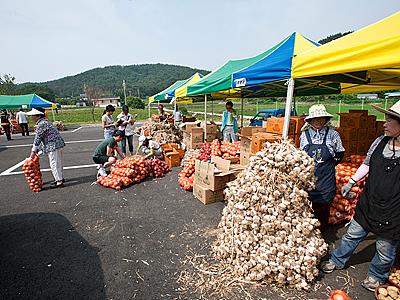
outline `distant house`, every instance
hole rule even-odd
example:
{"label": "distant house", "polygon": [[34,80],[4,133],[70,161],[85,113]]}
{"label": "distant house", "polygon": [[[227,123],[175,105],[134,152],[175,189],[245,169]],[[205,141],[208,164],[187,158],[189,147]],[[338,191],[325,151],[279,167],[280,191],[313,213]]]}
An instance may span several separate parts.
{"label": "distant house", "polygon": [[119,106],[120,104],[120,97],[105,97],[103,98],[93,99],[95,107],[105,107],[110,104],[111,104],[115,106]]}
{"label": "distant house", "polygon": [[357,98],[360,99],[370,99],[375,100],[373,99],[378,99],[378,94],[357,94]]}

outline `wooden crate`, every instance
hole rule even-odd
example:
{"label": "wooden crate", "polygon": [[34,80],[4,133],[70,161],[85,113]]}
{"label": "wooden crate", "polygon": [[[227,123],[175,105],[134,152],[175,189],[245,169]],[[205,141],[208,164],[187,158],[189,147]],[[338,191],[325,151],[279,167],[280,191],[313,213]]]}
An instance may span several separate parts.
{"label": "wooden crate", "polygon": [[165,154],[164,158],[167,164],[170,168],[180,166],[180,157],[178,152],[175,149],[171,152],[169,152]]}

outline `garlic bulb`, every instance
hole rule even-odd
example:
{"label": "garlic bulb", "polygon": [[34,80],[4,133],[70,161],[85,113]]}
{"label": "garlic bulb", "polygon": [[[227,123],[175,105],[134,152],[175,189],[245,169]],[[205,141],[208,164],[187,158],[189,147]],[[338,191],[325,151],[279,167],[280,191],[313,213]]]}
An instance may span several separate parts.
{"label": "garlic bulb", "polygon": [[287,140],[274,143],[266,143],[265,148],[250,158],[250,164],[235,180],[229,183],[225,191],[227,206],[224,208],[219,226],[220,232],[213,246],[214,253],[217,258],[233,265],[237,276],[243,277],[247,280],[262,280],[283,285],[284,284],[300,289],[309,289],[309,285],[318,274],[317,266],[322,256],[326,254],[328,247],[324,241],[318,228],[320,224],[313,214],[307,191],[313,189],[315,185],[314,170],[314,161],[305,152],[298,149]]}

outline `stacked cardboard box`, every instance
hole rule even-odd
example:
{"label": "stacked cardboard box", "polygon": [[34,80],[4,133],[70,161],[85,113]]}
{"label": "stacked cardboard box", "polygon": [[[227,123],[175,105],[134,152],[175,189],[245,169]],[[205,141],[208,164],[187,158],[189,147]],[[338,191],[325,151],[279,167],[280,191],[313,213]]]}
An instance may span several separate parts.
{"label": "stacked cardboard box", "polygon": [[209,124],[208,126],[207,124],[206,134],[205,132],[204,140],[209,143],[213,141],[214,139],[218,139],[219,137],[219,130],[217,125],[213,124]]}
{"label": "stacked cardboard box", "polygon": [[[301,146],[300,145],[300,139],[301,129],[305,123],[304,117],[301,117],[293,116],[290,118],[288,134],[289,139],[292,139],[297,147]],[[270,117],[266,122],[266,129],[268,133],[272,133],[280,135],[282,135],[283,131],[284,123],[284,117]]]}
{"label": "stacked cardboard box", "polygon": [[240,164],[246,166],[244,165],[248,165],[250,161],[249,160],[251,156],[251,152],[252,136],[241,136],[240,158]]}
{"label": "stacked cardboard box", "polygon": [[203,128],[197,127],[189,127],[188,129],[184,131],[183,136],[183,142],[189,150],[190,149],[199,149],[204,141],[204,135]]}
{"label": "stacked cardboard box", "polygon": [[183,132],[183,143],[190,149],[196,149],[200,148],[205,141],[210,142],[219,137],[219,131],[217,125],[211,124],[207,125],[206,137],[203,126],[199,128],[200,122],[189,122],[181,125],[180,127]]}
{"label": "stacked cardboard box", "polygon": [[[372,115],[368,115],[368,110],[349,110],[349,113],[340,113],[340,126],[338,130],[342,140],[344,148],[346,149],[346,157],[354,154],[365,155],[373,141],[380,135],[383,133],[381,122],[376,122],[376,116]],[[377,128],[378,123],[380,128]]]}
{"label": "stacked cardboard box", "polygon": [[265,132],[267,131],[266,128],[265,128],[261,126],[249,126],[241,128],[240,133],[240,135],[246,137],[250,137],[254,134],[260,132]]}
{"label": "stacked cardboard box", "polygon": [[[235,179],[237,174],[244,168],[237,165],[231,165],[231,161],[216,157],[212,157],[212,163],[196,160],[195,167],[195,180],[193,188],[193,193],[196,198],[200,200],[203,204],[207,204],[219,201],[223,201],[224,197],[223,191],[227,183]],[[218,168],[219,172],[216,172]]]}

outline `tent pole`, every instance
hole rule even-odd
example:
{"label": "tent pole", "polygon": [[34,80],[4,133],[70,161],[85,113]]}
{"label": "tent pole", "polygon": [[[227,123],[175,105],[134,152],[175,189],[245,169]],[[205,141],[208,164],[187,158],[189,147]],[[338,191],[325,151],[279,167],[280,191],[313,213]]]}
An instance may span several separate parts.
{"label": "tent pole", "polygon": [[255,114],[258,114],[259,108],[259,104],[258,97],[256,101],[258,101],[256,103],[256,107],[257,113]]}
{"label": "tent pole", "polygon": [[244,110],[243,97],[241,97],[241,128],[243,128],[243,122]]}
{"label": "tent pole", "polygon": [[277,111],[278,107],[278,101],[276,98],[275,103],[275,108]]}
{"label": "tent pole", "polygon": [[340,98],[339,102],[338,115],[339,113],[338,118],[338,123],[340,127],[340,117],[341,109],[342,101]]}
{"label": "tent pole", "polygon": [[364,101],[365,101],[363,97],[362,102],[361,110],[362,109],[363,111],[364,107]]}
{"label": "tent pole", "polygon": [[288,81],[287,93],[285,111],[284,124],[282,136],[285,138],[289,137],[288,136],[289,127],[291,112],[294,90],[294,79],[292,78],[291,77]]}
{"label": "tent pole", "polygon": [[205,115],[204,113],[205,118],[204,123],[205,124],[204,127],[204,135],[206,140],[207,138],[207,94],[205,94],[204,96],[205,102],[204,107]]}
{"label": "tent pole", "polygon": [[175,97],[173,98],[174,104],[174,120],[175,118],[177,107],[176,98]]}
{"label": "tent pole", "polygon": [[385,110],[387,110],[388,102],[388,97],[385,97]]}
{"label": "tent pole", "polygon": [[214,120],[214,104],[213,100],[211,100],[212,106],[212,123]]}
{"label": "tent pole", "polygon": [[53,122],[55,122],[55,117],[54,110],[52,107],[51,111],[52,109]]}
{"label": "tent pole", "polygon": [[149,99],[148,104],[148,116],[150,120],[151,116],[151,112],[150,105],[151,104]]}

